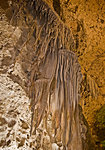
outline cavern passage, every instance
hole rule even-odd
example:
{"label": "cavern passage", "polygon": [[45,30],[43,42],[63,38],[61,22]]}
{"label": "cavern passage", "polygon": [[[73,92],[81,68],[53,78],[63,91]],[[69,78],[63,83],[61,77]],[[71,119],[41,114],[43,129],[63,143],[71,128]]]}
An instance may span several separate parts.
{"label": "cavern passage", "polygon": [[[77,59],[75,52],[78,47],[78,39],[75,40],[69,27],[65,25],[63,17],[59,18],[62,11],[60,4],[60,0],[56,1],[52,1],[54,10],[43,0],[18,0],[16,1],[8,1],[2,2],[0,10],[1,17],[0,20],[0,34],[1,38],[0,57],[0,93],[1,97],[0,102],[0,148],[4,150],[10,150],[15,149],[24,150],[93,150],[94,148],[89,130],[88,124],[83,115],[81,106],[79,104],[81,83],[82,79],[81,68]],[[67,0],[66,4],[68,4]]]}

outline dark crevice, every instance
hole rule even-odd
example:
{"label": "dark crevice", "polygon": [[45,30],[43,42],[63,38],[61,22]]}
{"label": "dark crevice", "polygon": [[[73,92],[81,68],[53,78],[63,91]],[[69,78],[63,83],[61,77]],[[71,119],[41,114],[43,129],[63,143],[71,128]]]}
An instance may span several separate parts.
{"label": "dark crevice", "polygon": [[60,8],[61,10],[60,5],[60,0],[53,0],[53,7],[55,11],[56,11],[59,16],[60,16]]}

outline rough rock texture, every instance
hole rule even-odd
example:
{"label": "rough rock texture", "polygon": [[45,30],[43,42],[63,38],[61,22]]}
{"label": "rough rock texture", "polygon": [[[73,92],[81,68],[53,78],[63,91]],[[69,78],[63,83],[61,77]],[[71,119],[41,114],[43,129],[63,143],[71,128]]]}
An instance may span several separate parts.
{"label": "rough rock texture", "polygon": [[[93,131],[94,126],[96,119],[97,112],[105,103],[105,1],[103,0],[73,0],[60,0],[59,5],[55,2],[57,1],[58,2],[59,0],[52,0],[54,1],[45,0],[49,5],[51,8],[55,9],[57,13],[59,12],[56,8],[56,7],[60,8],[60,15],[61,19],[71,28],[74,38],[76,42],[76,47],[75,51],[78,56],[78,60],[81,66],[81,68],[83,76],[82,96],[81,102],[84,114],[92,130],[92,133],[95,137],[95,131]],[[54,7],[54,2],[57,4],[55,8]]]}
{"label": "rough rock texture", "polygon": [[[10,3],[11,7],[6,11],[10,20],[9,25],[4,14],[3,10],[1,8],[1,45],[0,58],[1,64],[0,71],[1,101],[0,107],[6,106],[0,110],[2,110],[0,114],[1,137],[0,142],[1,149],[41,149],[45,150],[52,149],[58,149],[85,150],[92,149],[89,144],[87,137],[88,133],[88,126],[84,122],[84,120],[80,113],[78,105],[79,95],[79,87],[81,80],[81,76],[80,67],[77,61],[77,59],[73,52],[70,52],[75,50],[75,45],[73,37],[70,29],[66,27],[57,15],[48,6],[48,5],[41,0],[31,1],[21,1]],[[28,96],[31,100],[31,105],[30,102]],[[7,109],[5,108],[7,105]]]}

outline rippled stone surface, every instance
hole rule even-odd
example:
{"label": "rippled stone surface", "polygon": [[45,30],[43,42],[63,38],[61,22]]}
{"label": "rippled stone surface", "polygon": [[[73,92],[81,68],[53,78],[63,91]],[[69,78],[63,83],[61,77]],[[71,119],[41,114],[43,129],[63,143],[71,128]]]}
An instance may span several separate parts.
{"label": "rippled stone surface", "polygon": [[[1,125],[1,139],[0,146],[4,149],[41,149],[45,150],[52,149],[61,149],[82,150],[88,149],[88,145],[87,136],[88,128],[80,114],[78,105],[79,97],[79,93],[81,78],[81,74],[80,67],[78,63],[77,58],[73,52],[72,52],[75,48],[75,44],[70,29],[65,26],[60,20],[58,16],[48,7],[48,5],[41,0],[34,1],[21,1],[13,3],[11,9],[8,11],[12,13],[10,22],[9,24],[5,17],[5,21],[1,19],[2,38],[8,36],[7,40],[10,44],[5,45],[1,44],[2,49],[0,54],[1,62],[1,72],[0,77],[1,87],[1,93],[2,97],[1,102],[1,119],[0,117]],[[7,25],[7,31],[3,29],[3,24]],[[5,38],[1,40],[6,43]],[[8,57],[5,57],[8,53]],[[2,15],[4,13],[1,11]],[[9,48],[6,46],[9,45]]]}

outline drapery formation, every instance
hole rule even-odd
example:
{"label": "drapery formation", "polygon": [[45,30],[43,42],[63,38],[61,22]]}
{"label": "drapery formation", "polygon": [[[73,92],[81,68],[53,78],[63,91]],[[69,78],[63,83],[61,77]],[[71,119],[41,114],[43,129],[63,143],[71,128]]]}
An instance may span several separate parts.
{"label": "drapery formation", "polygon": [[73,150],[79,149],[82,150],[81,136],[80,133],[79,112],[78,107],[79,93],[81,78],[81,74],[80,67],[77,61],[77,58],[73,52],[70,52],[66,50],[59,50],[57,54],[55,51],[49,52],[48,52],[44,60],[38,66],[34,68],[31,74],[30,85],[29,89],[30,97],[32,100],[31,104],[32,114],[32,127],[31,134],[34,134],[36,129],[40,124],[46,112],[47,114],[51,113],[52,117],[52,125],[55,130],[55,138],[56,136],[58,131],[61,135],[60,138],[63,143],[64,147]]}

